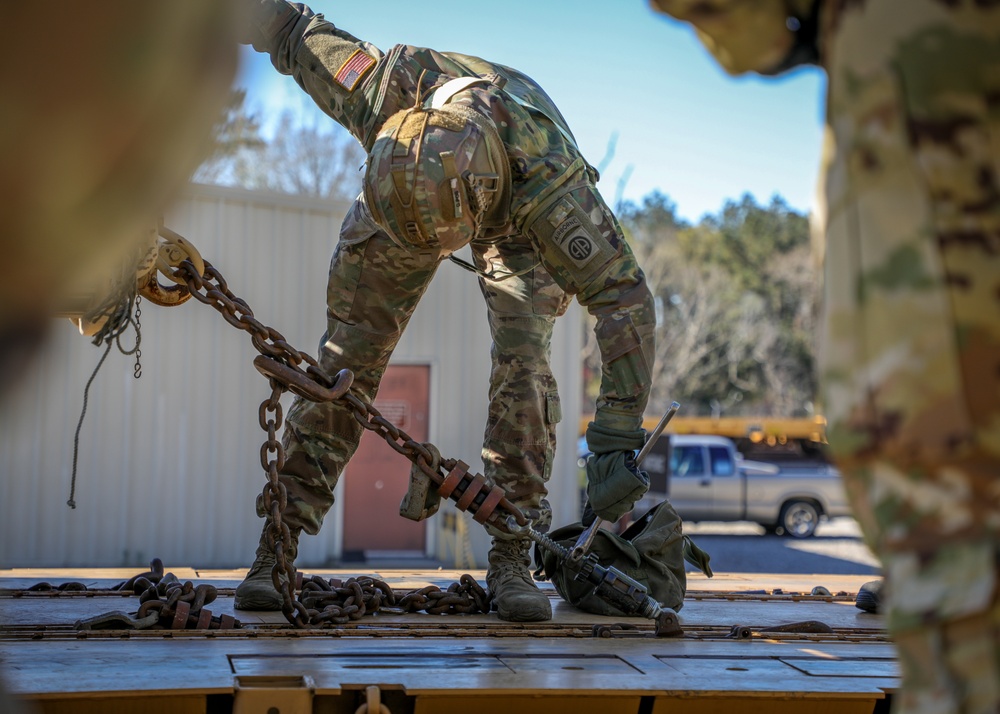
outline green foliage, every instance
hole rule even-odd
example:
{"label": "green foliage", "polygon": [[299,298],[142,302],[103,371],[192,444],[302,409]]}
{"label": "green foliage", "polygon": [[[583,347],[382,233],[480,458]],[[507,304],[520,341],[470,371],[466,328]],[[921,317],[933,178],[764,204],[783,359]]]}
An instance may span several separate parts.
{"label": "green foliage", "polygon": [[[727,201],[720,211],[692,225],[677,216],[675,203],[661,193],[652,193],[638,205],[628,202],[618,209],[619,220],[642,265],[658,305],[657,358],[654,368],[654,385],[648,413],[661,413],[673,399],[683,403],[685,415],[750,414],[765,416],[800,416],[810,412],[816,385],[814,335],[819,280],[812,259],[808,218],[790,208],[779,196],[763,207],[747,194],[738,201]],[[585,374],[594,374],[599,356],[592,350],[584,350],[590,364]],[[587,380],[588,404],[596,394],[596,382]]]}

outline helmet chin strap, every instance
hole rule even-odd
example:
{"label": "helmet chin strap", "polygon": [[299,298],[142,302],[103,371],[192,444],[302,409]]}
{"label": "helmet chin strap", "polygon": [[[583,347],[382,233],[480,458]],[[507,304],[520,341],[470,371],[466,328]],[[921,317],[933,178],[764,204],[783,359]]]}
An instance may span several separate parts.
{"label": "helmet chin strap", "polygon": [[515,272],[492,270],[484,270],[469,262],[452,254],[448,256],[449,260],[462,268],[477,275],[487,281],[497,283],[510,279],[521,276],[530,272],[541,265],[540,261],[536,261],[528,267]]}

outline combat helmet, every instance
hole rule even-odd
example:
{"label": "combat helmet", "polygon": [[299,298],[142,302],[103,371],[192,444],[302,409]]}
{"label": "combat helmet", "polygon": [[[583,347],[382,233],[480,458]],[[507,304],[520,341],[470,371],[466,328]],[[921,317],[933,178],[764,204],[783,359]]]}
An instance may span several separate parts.
{"label": "combat helmet", "polygon": [[398,112],[387,120],[379,132],[369,155],[364,184],[365,198],[376,222],[400,245],[435,248],[447,256],[480,235],[485,223],[506,211],[510,201],[511,181],[506,152],[493,121],[462,104],[446,104],[438,108],[428,108],[420,105]]}

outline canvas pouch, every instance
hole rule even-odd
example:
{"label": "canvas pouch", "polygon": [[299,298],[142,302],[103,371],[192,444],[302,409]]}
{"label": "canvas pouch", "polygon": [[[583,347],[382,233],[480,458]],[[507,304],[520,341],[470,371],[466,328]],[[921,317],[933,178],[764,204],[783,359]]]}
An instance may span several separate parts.
{"label": "canvas pouch", "polygon": [[[656,505],[632,524],[620,535],[600,528],[595,535],[589,552],[595,554],[602,566],[616,568],[645,587],[649,595],[663,606],[677,611],[681,609],[686,591],[685,560],[711,578],[710,556],[682,533],[682,520],[668,501]],[[579,609],[599,615],[626,616],[623,612],[596,596],[592,584],[575,580],[575,573],[560,563],[558,555],[535,546],[535,562],[540,565],[534,577],[550,580],[562,598]],[[571,550],[585,527],[581,521],[554,530],[548,537]]]}

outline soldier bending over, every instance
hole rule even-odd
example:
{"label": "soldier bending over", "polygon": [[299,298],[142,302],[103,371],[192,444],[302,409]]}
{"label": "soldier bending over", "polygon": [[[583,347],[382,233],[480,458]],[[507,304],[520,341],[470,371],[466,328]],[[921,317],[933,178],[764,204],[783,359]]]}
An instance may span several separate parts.
{"label": "soldier bending over", "polygon": [[[482,453],[485,475],[503,488],[541,531],[548,529],[551,511],[545,498],[560,414],[558,391],[549,365],[553,326],[573,296],[594,315],[603,361],[601,390],[586,441],[595,455],[588,466],[588,494],[594,511],[606,520],[618,520],[648,488],[648,478],[634,465],[633,450],[643,446],[642,418],[650,387],[655,321],[651,293],[617,222],[595,188],[598,173],[584,160],[563,117],[540,86],[519,71],[474,57],[399,44],[385,52],[346,33],[302,4],[259,0],[243,41],[268,54],[277,71],[292,76],[323,110],[361,142],[368,153],[364,187],[344,223],[329,273],[327,326],[320,361],[330,375],[347,368],[355,374],[353,390],[373,402],[386,365],[412,313],[441,262],[463,246],[470,244],[492,331],[490,403]],[[314,403],[300,398],[293,405],[283,437],[287,458],[280,477],[289,494],[283,517],[294,535],[318,533],[342,470],[358,446],[362,428],[344,403]],[[529,576],[529,541],[494,532],[486,580],[501,620],[543,621],[552,617],[548,600]],[[263,535],[254,565],[235,595],[240,609],[279,609],[282,603],[270,580],[274,558]],[[258,515],[267,517],[258,498]]]}

